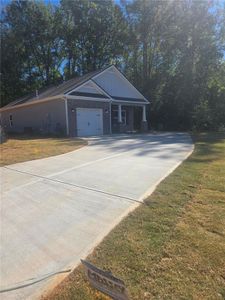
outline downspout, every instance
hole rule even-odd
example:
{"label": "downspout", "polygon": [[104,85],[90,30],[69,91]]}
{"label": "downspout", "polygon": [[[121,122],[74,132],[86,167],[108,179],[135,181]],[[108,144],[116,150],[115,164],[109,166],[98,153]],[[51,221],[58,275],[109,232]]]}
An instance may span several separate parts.
{"label": "downspout", "polygon": [[65,113],[66,127],[66,135],[69,136],[69,127],[68,112],[68,102],[66,96],[64,96],[65,106]]}

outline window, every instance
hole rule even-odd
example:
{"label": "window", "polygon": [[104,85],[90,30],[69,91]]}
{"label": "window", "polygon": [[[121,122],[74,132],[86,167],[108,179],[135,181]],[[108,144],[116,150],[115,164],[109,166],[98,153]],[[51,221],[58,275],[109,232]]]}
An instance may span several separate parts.
{"label": "window", "polygon": [[122,122],[125,126],[127,124],[126,111],[127,110],[122,110]]}
{"label": "window", "polygon": [[[112,111],[112,115],[113,123],[118,123],[118,109],[113,109]],[[123,110],[122,108],[122,124],[127,125],[127,119],[126,110]]]}
{"label": "window", "polygon": [[9,124],[11,128],[13,125],[13,120],[12,115],[9,115]]}

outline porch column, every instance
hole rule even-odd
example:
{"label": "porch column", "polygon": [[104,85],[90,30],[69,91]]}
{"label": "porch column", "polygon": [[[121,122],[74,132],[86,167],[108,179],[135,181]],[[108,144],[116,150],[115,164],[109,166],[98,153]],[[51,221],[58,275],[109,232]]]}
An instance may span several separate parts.
{"label": "porch column", "polygon": [[148,130],[148,125],[146,117],[146,105],[143,105],[142,108],[142,115],[141,130],[143,132],[147,132]]}
{"label": "porch column", "polygon": [[145,105],[141,108],[143,108],[142,111],[142,122],[146,122],[147,121],[146,118],[146,106]]}
{"label": "porch column", "polygon": [[122,107],[120,103],[118,106],[118,122],[121,123],[122,123]]}

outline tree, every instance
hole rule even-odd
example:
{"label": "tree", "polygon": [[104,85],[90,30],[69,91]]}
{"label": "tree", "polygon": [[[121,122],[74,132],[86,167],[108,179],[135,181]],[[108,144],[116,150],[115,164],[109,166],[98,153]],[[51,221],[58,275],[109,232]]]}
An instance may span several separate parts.
{"label": "tree", "polygon": [[[12,83],[7,74],[9,69],[14,70],[15,66],[19,65],[16,75],[13,80],[17,81],[15,87],[19,86],[18,96],[36,88],[56,82],[61,76],[59,69],[62,61],[61,54],[61,42],[58,32],[59,32],[60,16],[58,9],[40,2],[16,0],[12,2],[7,6],[2,19],[2,40],[3,44],[2,51],[2,84],[5,95],[11,99],[11,95]],[[16,91],[12,96],[17,93]]]}
{"label": "tree", "polygon": [[123,53],[123,47],[126,36],[126,22],[119,6],[115,4],[112,0],[104,0],[106,1],[94,0],[90,1],[86,0],[79,0],[75,1],[69,0],[61,0],[62,11],[64,16],[64,34],[63,38],[67,56],[67,62],[65,70],[69,77],[76,73],[84,73],[102,68],[104,66],[120,59]]}
{"label": "tree", "polygon": [[199,1],[178,1],[157,1],[135,0],[131,2],[125,2],[125,7],[128,17],[130,29],[132,36],[129,50],[131,55],[127,56],[127,60],[126,64],[130,70],[132,63],[136,64],[135,70],[128,75],[138,86],[147,98],[151,99],[152,104],[151,123],[160,123],[164,128],[173,129],[187,129],[193,127],[193,115],[198,107],[207,99],[209,72],[210,69],[215,69],[221,58],[221,41],[217,31],[224,26],[219,23],[217,11],[216,7],[213,2]]}

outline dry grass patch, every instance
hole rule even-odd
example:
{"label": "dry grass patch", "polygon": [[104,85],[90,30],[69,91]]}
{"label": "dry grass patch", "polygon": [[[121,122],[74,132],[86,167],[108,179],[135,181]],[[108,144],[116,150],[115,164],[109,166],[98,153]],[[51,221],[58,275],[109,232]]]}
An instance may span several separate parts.
{"label": "dry grass patch", "polygon": [[[158,299],[225,299],[225,167],[225,134],[202,134],[194,137],[196,145],[195,150],[189,159],[187,160],[159,185],[156,191],[137,209],[122,221],[103,241],[87,259],[105,270],[111,270],[113,274],[123,279],[128,287],[130,298],[139,300]],[[86,279],[83,268],[80,266],[67,277],[46,299],[50,300],[65,299],[88,300],[108,298],[92,289]]]}
{"label": "dry grass patch", "polygon": [[81,147],[87,144],[86,141],[79,139],[59,138],[47,137],[49,138],[39,137],[15,136],[9,138],[6,142],[0,145],[0,166],[3,166],[21,162],[37,159],[44,158],[61,154],[72,151]]}

